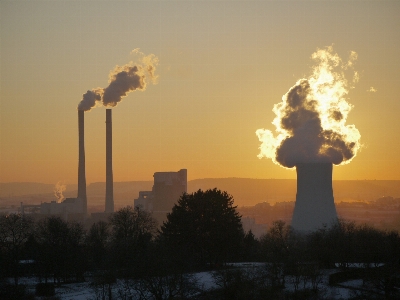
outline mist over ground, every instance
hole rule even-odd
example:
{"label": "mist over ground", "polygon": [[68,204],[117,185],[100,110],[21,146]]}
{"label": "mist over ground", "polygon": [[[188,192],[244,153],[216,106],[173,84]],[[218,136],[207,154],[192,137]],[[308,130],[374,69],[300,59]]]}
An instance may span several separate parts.
{"label": "mist over ground", "polygon": [[[200,189],[204,190],[216,187],[227,192],[232,195],[235,201],[235,205],[242,206],[251,206],[263,202],[267,202],[272,203],[286,201],[295,201],[296,193],[296,179],[261,179],[239,178],[206,178],[204,179],[196,179],[188,181],[188,192],[191,193]],[[352,200],[369,201],[385,196],[400,197],[400,180],[333,180],[333,190],[335,202]],[[22,183],[0,183],[0,205],[6,201],[9,202],[13,200],[15,205],[20,205],[19,200],[14,198],[24,196],[24,203],[39,204],[41,200],[46,201],[54,200],[54,184],[32,183]],[[114,197],[116,206],[121,207],[133,204],[133,200],[137,198],[140,191],[151,190],[154,181],[128,181],[126,182],[114,182]],[[96,205],[104,205],[105,189],[105,181],[88,184],[87,188],[88,202],[89,206]],[[67,184],[64,194],[65,197],[76,197],[77,184]]]}

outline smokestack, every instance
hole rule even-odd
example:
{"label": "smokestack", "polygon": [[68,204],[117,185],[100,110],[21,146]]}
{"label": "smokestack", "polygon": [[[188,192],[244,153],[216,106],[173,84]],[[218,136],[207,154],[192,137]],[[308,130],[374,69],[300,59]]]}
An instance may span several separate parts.
{"label": "smokestack", "polygon": [[112,159],[112,109],[106,109],[106,188],[105,211],[107,213],[114,213],[113,187],[113,182]]}
{"label": "smokestack", "polygon": [[334,203],[332,184],[332,175],[333,167],[332,163],[296,163],[297,181],[297,191],[295,207],[292,222],[292,226],[295,230],[306,231],[313,231],[318,229],[325,225],[330,226],[333,222],[337,221],[337,215]]}
{"label": "smokestack", "polygon": [[77,198],[79,198],[84,201],[83,202],[83,212],[86,217],[87,211],[87,202],[86,187],[85,164],[85,160],[84,137],[84,111],[82,110],[78,110],[78,119],[79,141],[79,153],[78,176],[78,194]]}

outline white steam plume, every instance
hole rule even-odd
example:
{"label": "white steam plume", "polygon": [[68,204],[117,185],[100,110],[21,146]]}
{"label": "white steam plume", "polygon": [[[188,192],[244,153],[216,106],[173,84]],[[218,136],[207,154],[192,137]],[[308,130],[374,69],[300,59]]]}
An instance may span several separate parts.
{"label": "white steam plume", "polygon": [[360,134],[354,125],[345,125],[348,114],[353,106],[347,102],[345,97],[354,82],[358,82],[358,73],[354,71],[351,83],[346,80],[343,70],[352,69],[358,54],[352,51],[347,62],[343,62],[331,46],[324,49],[319,49],[310,57],[318,63],[312,68],[312,74],[307,78],[300,79],[282,98],[282,102],[274,105],[273,112],[277,115],[272,123],[276,126],[276,136],[268,129],[259,129],[255,132],[261,143],[259,157],[271,158],[273,162],[287,168],[293,168],[297,163],[320,162],[330,162],[334,164],[345,164],[350,162],[356,155],[360,148]]}
{"label": "white steam plume", "polygon": [[96,106],[101,106],[101,105],[114,107],[130,92],[137,90],[144,91],[147,85],[147,79],[148,77],[153,84],[156,84],[158,76],[155,75],[156,66],[158,65],[158,58],[153,54],[145,55],[137,49],[130,52],[139,56],[137,63],[132,61],[123,66],[116,66],[113,71],[110,72],[109,77],[109,85],[105,88],[98,88],[87,91],[83,96],[81,101],[78,106],[78,110],[82,110],[87,111]]}
{"label": "white steam plume", "polygon": [[63,194],[63,193],[66,189],[66,184],[65,186],[64,182],[58,181],[60,182],[57,182],[54,188],[54,196],[56,197],[57,201],[57,203],[61,203],[65,198]]}

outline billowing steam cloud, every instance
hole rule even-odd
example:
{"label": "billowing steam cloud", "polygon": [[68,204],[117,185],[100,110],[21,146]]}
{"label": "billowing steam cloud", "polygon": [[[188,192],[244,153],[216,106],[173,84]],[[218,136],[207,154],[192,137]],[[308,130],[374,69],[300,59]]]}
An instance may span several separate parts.
{"label": "billowing steam cloud", "polygon": [[[321,162],[330,162],[334,164],[342,164],[349,163],[355,156],[360,148],[360,134],[354,125],[345,125],[348,114],[353,107],[344,99],[352,85],[345,79],[344,71],[352,68],[357,56],[356,52],[351,52],[348,62],[343,62],[330,46],[325,49],[318,49],[311,57],[318,63],[313,68],[309,78],[301,79],[282,97],[282,102],[274,105],[273,112],[277,115],[272,123],[276,126],[277,137],[270,130],[259,129],[255,132],[261,142],[259,158],[265,157],[270,158],[276,163],[287,168],[292,168],[298,163]],[[358,82],[358,74],[354,71],[352,83]]]}
{"label": "billowing steam cloud", "polygon": [[158,65],[158,58],[153,54],[151,54],[146,56],[136,48],[132,53],[139,55],[140,57],[137,63],[132,61],[123,66],[116,66],[114,70],[109,73],[109,83],[108,87],[89,90],[84,94],[82,99],[78,106],[78,110],[83,110],[87,111],[96,106],[102,105],[114,107],[130,92],[137,90],[144,91],[147,85],[147,77],[149,77],[152,83],[155,84],[158,76],[155,75],[156,66]]}
{"label": "billowing steam cloud", "polygon": [[61,203],[65,198],[63,194],[63,193],[66,189],[66,185],[60,181],[58,182],[57,182],[54,188],[54,195],[56,198],[58,203]]}

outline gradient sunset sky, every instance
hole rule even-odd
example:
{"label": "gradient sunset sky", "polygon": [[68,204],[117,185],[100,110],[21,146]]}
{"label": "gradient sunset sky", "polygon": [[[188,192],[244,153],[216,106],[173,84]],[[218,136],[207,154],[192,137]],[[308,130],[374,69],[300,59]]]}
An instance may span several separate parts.
{"label": "gradient sunset sky", "polygon": [[[298,79],[309,75],[313,62],[310,55],[318,49],[331,45],[341,58],[347,59],[352,50],[358,53],[354,67],[360,74],[359,81],[346,97],[353,106],[346,124],[354,124],[360,132],[363,148],[349,165],[334,167],[333,179],[359,179],[400,180],[400,100],[398,90],[400,86],[400,1],[166,1],[32,1],[4,0],[0,3],[1,31],[0,182],[76,183],[78,163],[78,133],[77,106],[86,90],[108,86],[108,73],[117,65],[123,65],[136,58],[130,52],[137,47],[145,54],[153,54],[159,58],[157,85],[148,85],[146,91],[134,91],[113,109],[113,168],[115,181],[151,180],[154,172],[188,169],[188,179],[226,177],[267,178],[296,178],[296,173],[278,166],[269,159],[257,159],[260,143],[254,132],[260,128],[274,130],[272,108]],[[86,182],[105,181],[105,107],[97,107],[85,113]]]}

